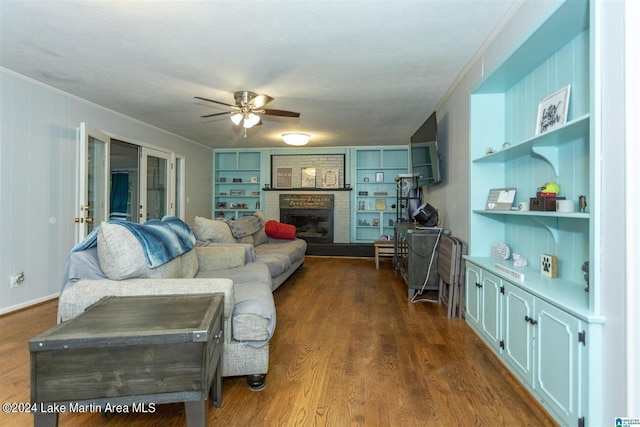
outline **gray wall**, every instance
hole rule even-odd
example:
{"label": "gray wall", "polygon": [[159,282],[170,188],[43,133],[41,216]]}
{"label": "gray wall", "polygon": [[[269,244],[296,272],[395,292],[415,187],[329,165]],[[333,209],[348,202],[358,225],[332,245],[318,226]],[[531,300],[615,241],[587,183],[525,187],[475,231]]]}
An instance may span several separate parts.
{"label": "gray wall", "polygon": [[[190,223],[196,215],[209,217],[211,213],[212,195],[212,150],[86,101],[59,91],[4,69],[0,69],[0,313],[8,311],[56,296],[58,292],[67,254],[74,244],[75,191],[76,179],[76,130],[82,121],[108,133],[173,151],[185,157],[185,176],[186,195],[189,199],[185,213],[185,220]],[[10,277],[17,272],[25,272],[25,280],[21,287],[10,289]]]}

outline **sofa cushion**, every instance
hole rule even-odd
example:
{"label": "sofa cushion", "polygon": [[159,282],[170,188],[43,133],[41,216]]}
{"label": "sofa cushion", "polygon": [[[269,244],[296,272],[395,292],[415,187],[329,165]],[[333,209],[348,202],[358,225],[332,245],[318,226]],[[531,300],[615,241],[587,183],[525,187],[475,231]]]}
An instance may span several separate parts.
{"label": "sofa cushion", "polygon": [[207,246],[212,243],[236,243],[236,239],[234,238],[228,225],[225,221],[219,220],[213,220],[196,216],[194,222],[192,229],[195,235],[197,244],[199,246]]}
{"label": "sofa cushion", "polygon": [[265,225],[265,231],[267,236],[279,239],[296,239],[296,227],[292,225],[283,223],[273,220],[269,220]]}
{"label": "sofa cushion", "polygon": [[234,293],[235,303],[232,321],[233,338],[255,347],[260,347],[266,344],[272,336],[275,329],[276,321],[276,309],[271,288],[266,286],[262,283],[243,283],[234,286]]}
{"label": "sofa cushion", "polygon": [[267,252],[260,255],[258,255],[258,260],[268,266],[271,277],[276,277],[283,273],[291,268],[291,262],[287,254],[276,252]]}
{"label": "sofa cushion", "polygon": [[295,239],[293,240],[287,240],[271,241],[267,244],[255,248],[257,259],[264,262],[266,258],[272,255],[281,255],[288,258],[292,264],[299,260],[304,258],[307,247],[306,241],[302,239]]}
{"label": "sofa cushion", "polygon": [[253,214],[260,219],[263,225],[260,229],[253,234],[254,246],[258,246],[263,244],[268,241],[268,237],[265,231],[264,225],[267,221],[262,212],[258,210]]}
{"label": "sofa cushion", "polygon": [[244,283],[263,283],[271,289],[271,276],[269,273],[269,269],[265,263],[261,262],[249,262],[243,266],[232,268],[213,270],[200,270],[195,277],[200,278],[227,278],[232,280],[237,285]]}

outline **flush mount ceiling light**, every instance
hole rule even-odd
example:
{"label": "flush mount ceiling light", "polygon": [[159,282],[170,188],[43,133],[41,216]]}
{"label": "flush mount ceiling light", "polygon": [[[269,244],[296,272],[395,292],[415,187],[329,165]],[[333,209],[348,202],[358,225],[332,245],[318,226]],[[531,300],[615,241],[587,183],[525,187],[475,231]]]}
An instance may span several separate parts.
{"label": "flush mount ceiling light", "polygon": [[289,145],[300,146],[305,145],[309,142],[310,136],[309,134],[299,133],[286,133],[281,135],[281,136],[285,143]]}

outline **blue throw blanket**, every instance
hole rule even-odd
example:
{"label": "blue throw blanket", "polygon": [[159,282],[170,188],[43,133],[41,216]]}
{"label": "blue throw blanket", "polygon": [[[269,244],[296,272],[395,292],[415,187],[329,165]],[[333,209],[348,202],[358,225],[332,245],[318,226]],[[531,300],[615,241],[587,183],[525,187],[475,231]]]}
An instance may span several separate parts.
{"label": "blue throw blanket", "polygon": [[[133,234],[141,244],[146,258],[148,267],[155,268],[168,262],[176,257],[193,249],[196,239],[190,227],[176,216],[164,216],[162,220],[152,219],[142,224],[118,220],[111,220],[107,223],[123,226]],[[97,227],[80,243],[72,249],[71,253],[80,251],[97,246],[97,236],[100,228]]]}

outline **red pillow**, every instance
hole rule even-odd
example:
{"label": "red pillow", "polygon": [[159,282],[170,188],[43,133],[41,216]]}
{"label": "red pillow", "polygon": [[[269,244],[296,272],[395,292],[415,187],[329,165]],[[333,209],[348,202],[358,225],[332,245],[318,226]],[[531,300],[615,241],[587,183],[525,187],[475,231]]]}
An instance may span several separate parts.
{"label": "red pillow", "polygon": [[280,239],[296,239],[296,228],[294,225],[286,224],[273,220],[268,220],[265,225],[265,233],[270,237]]}

